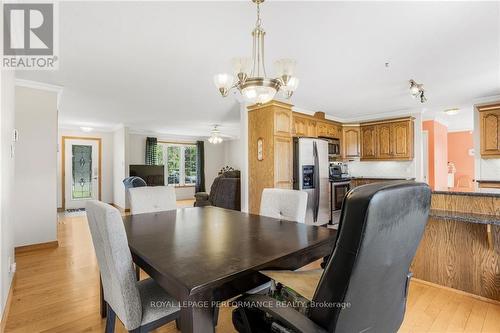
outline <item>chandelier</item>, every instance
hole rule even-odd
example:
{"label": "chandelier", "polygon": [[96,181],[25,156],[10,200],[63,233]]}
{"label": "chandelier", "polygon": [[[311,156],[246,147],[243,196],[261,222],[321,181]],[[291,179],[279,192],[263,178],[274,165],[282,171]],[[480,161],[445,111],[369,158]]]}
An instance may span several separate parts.
{"label": "chandelier", "polygon": [[220,132],[217,128],[217,125],[215,125],[213,130],[211,131],[211,135],[208,140],[210,144],[217,144],[222,142],[223,140],[221,136],[220,137]]}
{"label": "chandelier", "polygon": [[272,100],[279,91],[283,92],[286,98],[290,98],[298,87],[299,79],[294,76],[296,61],[291,59],[280,59],[275,62],[275,66],[278,74],[278,78],[269,78],[266,73],[264,57],[264,39],[265,33],[260,16],[260,6],[265,0],[251,0],[257,5],[257,18],[256,25],[252,32],[253,44],[252,58],[237,58],[233,59],[233,68],[236,75],[236,82],[233,75],[225,73],[214,75],[214,82],[217,88],[223,97],[226,97],[232,88],[238,89],[248,103],[255,104],[262,104]]}

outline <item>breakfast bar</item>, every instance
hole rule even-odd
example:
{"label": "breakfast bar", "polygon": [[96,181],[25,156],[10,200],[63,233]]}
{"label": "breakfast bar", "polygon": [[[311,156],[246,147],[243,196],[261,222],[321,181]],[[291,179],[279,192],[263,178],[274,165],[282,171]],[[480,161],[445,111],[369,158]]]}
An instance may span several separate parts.
{"label": "breakfast bar", "polygon": [[434,191],[432,195],[431,211],[425,232],[412,265],[412,269],[415,278],[447,287],[456,289],[482,297],[500,301],[500,193],[478,191],[468,192],[446,191]]}

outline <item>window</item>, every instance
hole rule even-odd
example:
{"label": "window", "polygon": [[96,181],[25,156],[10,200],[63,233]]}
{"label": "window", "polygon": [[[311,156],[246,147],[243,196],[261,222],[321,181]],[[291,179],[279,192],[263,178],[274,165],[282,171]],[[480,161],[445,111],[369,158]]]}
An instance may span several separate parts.
{"label": "window", "polygon": [[197,149],[196,145],[188,144],[164,143],[159,143],[158,156],[158,163],[165,166],[165,179],[167,179],[166,185],[181,186],[194,186],[196,182],[197,158]]}

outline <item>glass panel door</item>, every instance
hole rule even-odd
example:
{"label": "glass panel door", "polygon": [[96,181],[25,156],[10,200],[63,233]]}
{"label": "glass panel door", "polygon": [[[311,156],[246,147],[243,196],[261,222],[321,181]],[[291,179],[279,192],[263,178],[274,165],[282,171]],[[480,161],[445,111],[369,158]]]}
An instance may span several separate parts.
{"label": "glass panel door", "polygon": [[72,145],[72,199],[88,199],[92,198],[92,190],[93,192],[92,183],[92,146],[88,145]]}

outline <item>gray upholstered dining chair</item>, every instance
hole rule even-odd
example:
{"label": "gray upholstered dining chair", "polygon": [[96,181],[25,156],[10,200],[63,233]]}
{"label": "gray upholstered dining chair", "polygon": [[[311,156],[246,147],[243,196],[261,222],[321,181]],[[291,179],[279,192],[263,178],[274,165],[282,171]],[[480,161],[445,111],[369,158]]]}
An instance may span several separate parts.
{"label": "gray upholstered dining chair", "polygon": [[306,192],[295,190],[272,188],[265,188],[262,193],[260,211],[260,215],[291,221],[297,221],[295,222],[305,223],[308,195]]}
{"label": "gray upholstered dining chair", "polygon": [[124,225],[119,211],[110,205],[97,201],[88,201],[86,209],[89,226],[99,266],[105,300],[107,304],[107,313],[106,332],[114,332],[115,320],[117,315],[127,330],[133,332],[147,332],[163,325],[179,317],[180,309],[177,301],[163,290],[155,281],[149,278],[141,281],[136,280]]}
{"label": "gray upholstered dining chair", "polygon": [[145,187],[138,187],[130,188],[129,190],[130,208],[131,214],[151,213],[176,209],[176,196],[175,189],[170,186],[147,186]]}

